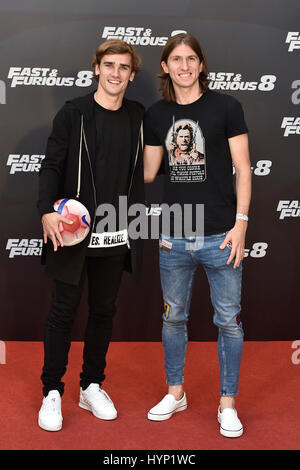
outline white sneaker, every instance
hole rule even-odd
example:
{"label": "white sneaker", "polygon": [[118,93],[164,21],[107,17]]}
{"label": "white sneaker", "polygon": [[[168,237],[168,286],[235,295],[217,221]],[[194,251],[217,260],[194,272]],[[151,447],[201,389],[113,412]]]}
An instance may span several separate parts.
{"label": "white sneaker", "polygon": [[148,419],[155,421],[162,421],[171,418],[174,413],[185,410],[187,407],[187,402],[186,395],[185,392],[180,400],[176,400],[172,394],[168,394],[154,407],[148,412]]}
{"label": "white sneaker", "polygon": [[50,390],[46,398],[44,397],[42,405],[39,412],[38,419],[38,423],[41,428],[48,431],[59,431],[62,427],[62,422],[63,420],[61,410],[61,396],[57,390]]}
{"label": "white sneaker", "polygon": [[243,433],[243,426],[241,422],[238,417],[236,409],[232,408],[224,408],[222,413],[219,405],[218,412],[218,421],[220,424],[220,432],[223,436],[228,437],[240,437]]}
{"label": "white sneaker", "polygon": [[117,412],[112,401],[106,392],[100,388],[99,384],[91,383],[85,391],[80,388],[80,396],[79,407],[91,411],[95,417],[105,420],[114,420],[117,416]]}

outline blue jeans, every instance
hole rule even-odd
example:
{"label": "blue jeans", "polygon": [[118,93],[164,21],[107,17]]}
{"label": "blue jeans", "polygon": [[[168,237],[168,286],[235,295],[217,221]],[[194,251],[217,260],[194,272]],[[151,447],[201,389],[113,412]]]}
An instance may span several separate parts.
{"label": "blue jeans", "polygon": [[195,239],[176,239],[160,235],[160,272],[164,303],[162,338],[165,356],[165,366],[168,385],[181,385],[184,380],[185,355],[188,341],[187,328],[193,283],[197,265],[201,264],[204,268],[209,282],[211,299],[214,310],[213,322],[219,328],[218,339],[218,354],[220,369],[221,396],[236,396],[238,392],[238,382],[243,343],[243,330],[239,315],[240,311],[242,264],[237,268],[233,269],[234,260],[230,265],[226,264],[231,250],[228,245],[223,251],[219,247],[227,234],[207,236],[195,240],[201,243],[202,247],[194,243]]}

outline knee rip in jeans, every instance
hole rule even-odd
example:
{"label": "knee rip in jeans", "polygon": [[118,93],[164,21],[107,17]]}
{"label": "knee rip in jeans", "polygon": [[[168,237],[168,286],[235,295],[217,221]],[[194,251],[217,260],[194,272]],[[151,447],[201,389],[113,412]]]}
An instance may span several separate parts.
{"label": "knee rip in jeans", "polygon": [[164,315],[166,319],[168,319],[170,307],[170,306],[164,299]]}

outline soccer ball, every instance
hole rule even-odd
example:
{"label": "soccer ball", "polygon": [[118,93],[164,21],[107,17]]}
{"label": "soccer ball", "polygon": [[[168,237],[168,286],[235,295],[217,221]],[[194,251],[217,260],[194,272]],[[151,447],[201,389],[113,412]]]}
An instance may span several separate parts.
{"label": "soccer ball", "polygon": [[68,219],[72,220],[74,224],[68,224],[61,222],[59,226],[59,230],[65,246],[70,246],[75,245],[81,242],[89,234],[91,220],[90,215],[88,211],[84,205],[78,201],[74,199],[64,198],[56,201],[53,206],[55,211],[63,216]]}

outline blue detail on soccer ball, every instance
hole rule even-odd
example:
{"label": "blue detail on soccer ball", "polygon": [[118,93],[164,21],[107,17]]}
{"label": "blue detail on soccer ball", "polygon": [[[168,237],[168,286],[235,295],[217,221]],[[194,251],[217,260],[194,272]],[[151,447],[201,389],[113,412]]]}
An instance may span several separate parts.
{"label": "blue detail on soccer ball", "polygon": [[62,200],[59,205],[57,211],[57,213],[62,214],[63,209],[66,203],[69,199],[70,198],[66,198]]}
{"label": "blue detail on soccer ball", "polygon": [[89,224],[86,220],[86,215],[83,215],[82,217],[82,221],[89,227],[91,226]]}

